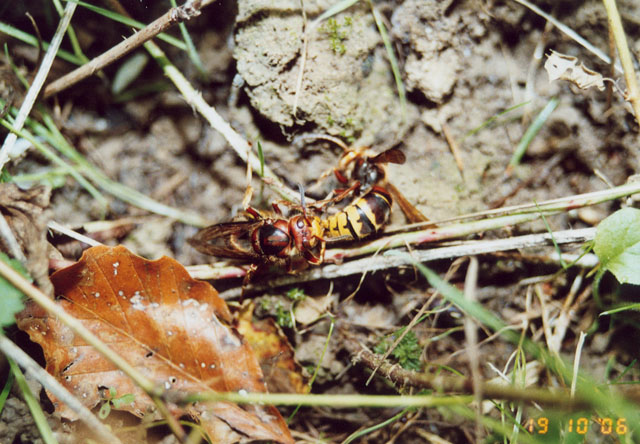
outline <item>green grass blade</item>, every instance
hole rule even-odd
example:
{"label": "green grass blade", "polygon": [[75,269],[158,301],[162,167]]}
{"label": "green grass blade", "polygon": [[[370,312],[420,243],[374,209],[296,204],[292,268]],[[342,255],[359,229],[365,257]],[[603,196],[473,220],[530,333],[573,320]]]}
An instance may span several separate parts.
{"label": "green grass blade", "polygon": [[355,432],[345,439],[342,444],[348,444],[361,437],[371,433],[384,427],[395,422],[401,418],[411,409],[405,408],[404,410],[392,417],[380,423],[368,428],[361,430]]}
{"label": "green grass blade", "polygon": [[127,87],[137,80],[149,61],[149,56],[144,51],[137,51],[127,57],[118,68],[111,84],[111,91],[113,95],[121,94]]}
{"label": "green grass blade", "polygon": [[486,127],[494,123],[501,117],[513,111],[530,103],[530,101],[525,101],[525,102],[518,104],[506,109],[499,113],[493,116],[475,128],[466,133],[461,142],[467,138],[477,133]]}
{"label": "green grass blade", "polygon": [[[0,21],[0,33],[3,33],[23,42],[31,45],[38,48],[38,42],[37,38],[6,23]],[[85,62],[82,59],[75,55],[63,50],[58,50],[57,55],[62,59],[76,65],[81,65]],[[43,47],[46,51],[49,48],[50,44],[49,42],[43,42]]]}
{"label": "green grass blade", "polygon": [[140,97],[152,94],[158,94],[172,89],[172,85],[166,80],[158,80],[160,81],[143,83],[142,85],[133,87],[113,96],[113,103],[118,104],[128,102]]}
{"label": "green grass blade", "polygon": [[103,176],[101,179],[97,180],[98,185],[107,192],[124,201],[138,207],[153,213],[165,216],[182,222],[186,224],[198,227],[203,227],[207,225],[208,221],[200,215],[194,212],[181,210],[162,204],[139,192],[117,182],[107,179]]}
{"label": "green grass blade", "polygon": [[42,110],[43,119],[46,126],[28,117],[26,124],[32,128],[37,136],[41,137],[52,145],[61,153],[76,163],[75,167],[68,164],[26,130],[16,131],[8,121],[4,119],[0,120],[0,124],[32,143],[45,157],[61,168],[79,182],[101,205],[105,212],[109,204],[102,195],[84,176],[89,177],[92,182],[105,191],[123,201],[156,214],[163,215],[197,227],[207,226],[207,220],[198,214],[193,212],[183,211],[160,203],[137,191],[111,180],[101,171],[89,162],[76,150],[71,146],[57,128],[51,117]]}
{"label": "green grass blade", "polygon": [[50,161],[58,166],[69,174],[99,202],[105,211],[108,205],[106,200],[99,191],[80,174],[76,169],[69,165],[62,159],[34,137],[31,133],[25,130],[16,131],[16,130],[6,119],[0,120],[0,124],[20,137],[22,137],[27,140]]}
{"label": "green grass blade", "polygon": [[381,16],[377,9],[376,9],[370,1],[372,13],[385,47],[395,81],[401,106],[401,112],[403,121],[406,120],[406,93],[400,72],[398,62],[385,26]]}
{"label": "green grass blade", "polygon": [[[330,340],[332,336],[335,324],[335,318],[330,316],[330,324],[329,329],[321,355],[314,370],[314,372],[310,379],[308,383],[309,388],[311,389],[316,378],[319,372],[321,366],[324,359],[325,354],[329,346]],[[287,423],[290,423],[299,409],[301,408],[301,404],[298,404],[287,420]]]}
{"label": "green grass blade", "polygon": [[534,138],[548,119],[559,103],[559,99],[557,97],[553,97],[536,117],[529,127],[528,127],[516,148],[509,163],[509,168],[513,168],[519,164],[533,138]]}
{"label": "green grass blade", "polygon": [[2,411],[11,390],[13,386],[15,379],[13,372],[9,372],[7,379],[0,395],[0,417],[2,412]]}
{"label": "green grass blade", "polygon": [[[10,283],[4,277],[0,276],[0,334],[4,327],[8,327],[15,324],[15,314],[23,310],[24,306],[24,294]],[[21,262],[16,258],[12,258],[0,251],[0,260],[16,271],[20,273],[23,277],[32,282],[31,278]],[[15,248],[19,249],[21,247],[17,246]]]}
{"label": "green grass blade", "polygon": [[[499,331],[506,328],[507,324],[494,314],[476,302],[472,302],[465,298],[461,291],[442,280],[435,272],[421,264],[417,263],[414,264],[423,275],[429,282],[432,287],[440,292],[444,298],[458,307],[468,315],[495,331]],[[507,336],[518,343],[519,339],[519,335],[507,329]]]}
{"label": "green grass blade", "polygon": [[[183,39],[186,45],[188,55],[191,61],[198,71],[202,79],[208,79],[208,74],[203,66],[202,62],[184,22],[180,22],[178,25]],[[176,0],[171,0],[171,5],[173,8],[177,7]]]}
{"label": "green grass blade", "polygon": [[318,17],[314,20],[314,24],[318,24],[324,20],[333,16],[345,10],[353,5],[359,1],[357,0],[341,0],[333,5]]}
{"label": "green grass blade", "polygon": [[640,311],[640,303],[633,303],[635,304],[630,304],[618,307],[617,308],[606,311],[601,312],[598,316],[603,316],[610,315],[626,311]]}
{"label": "green grass blade", "polygon": [[[634,359],[631,363],[627,365],[625,369],[621,372],[620,373],[617,378],[609,382],[612,384],[617,384],[621,379],[626,374],[633,369],[635,365],[638,360]],[[640,381],[634,381],[633,384],[637,384],[640,383]],[[620,382],[620,384],[625,384],[624,382]]]}
{"label": "green grass blade", "polygon": [[156,214],[166,216],[188,224],[200,227],[207,225],[206,219],[196,213],[180,210],[160,203],[137,191],[110,179],[101,171],[85,159],[74,147],[70,145],[59,131],[53,120],[47,113],[43,117],[46,127],[41,124],[34,124],[40,136],[48,138],[60,152],[75,162],[82,173],[103,190],[123,201]]}
{"label": "green grass blade", "polygon": [[44,413],[40,405],[38,400],[34,395],[28,385],[23,373],[18,366],[12,359],[8,359],[12,372],[23,395],[24,399],[30,410],[33,418],[43,440],[47,444],[57,444],[57,440],[55,438],[51,429],[48,424]]}
{"label": "green grass blade", "polygon": [[[429,269],[422,264],[414,262],[414,264],[425,277],[433,288],[439,291],[442,296],[457,306],[464,312],[492,330],[500,333],[503,338],[519,346],[528,354],[536,358],[566,383],[571,381],[573,377],[573,369],[571,364],[566,363],[563,359],[523,336],[516,331],[507,328],[507,324],[480,304],[466,299],[461,291],[444,281],[433,271]],[[621,418],[626,418],[628,424],[640,424],[640,410],[636,404],[622,397],[616,393],[608,391],[608,386],[599,385],[588,375],[580,370],[578,376],[576,394],[586,401],[595,409],[601,409]]]}
{"label": "green grass blade", "polygon": [[447,329],[443,332],[439,334],[435,335],[430,338],[430,341],[433,342],[441,340],[453,334],[464,330],[464,327],[460,326],[458,327],[452,327]]}
{"label": "green grass blade", "polygon": [[[489,430],[506,438],[513,432],[514,426],[523,429],[521,425],[516,423],[515,419],[508,422],[504,422],[487,415],[482,415],[478,418],[477,412],[475,410],[465,406],[451,406],[450,409],[456,414],[473,421],[479,419],[482,425]],[[518,435],[518,441],[510,441],[505,439],[501,442],[516,444],[541,444],[549,441],[544,441],[544,436],[540,437],[543,439],[536,439],[535,435],[523,434]],[[482,442],[490,442],[494,443],[499,442],[497,439],[491,441],[487,440]],[[503,409],[499,408],[503,412],[507,412]],[[513,418],[509,414],[508,417]]]}
{"label": "green grass blade", "polygon": [[[67,29],[67,34],[69,38],[70,42],[76,56],[86,64],[89,60],[83,53],[76,34],[74,29],[70,23]],[[54,7],[58,13],[62,18],[64,12],[60,0],[53,0]]]}
{"label": "green grass blade", "polygon": [[68,172],[59,167],[54,169],[49,169],[36,173],[16,175],[12,177],[12,182],[26,185],[34,183],[38,183],[45,184],[54,189],[61,188],[65,183]]}
{"label": "green grass blade", "polygon": [[[555,250],[558,255],[559,261],[561,266],[563,270],[567,270],[568,266],[564,260],[562,256],[562,251],[559,246],[554,236],[553,231],[548,223],[547,219],[542,211],[539,213],[547,231],[550,235]],[[537,202],[533,201],[534,202],[538,208]]]}
{"label": "green grass blade", "polygon": [[13,72],[16,77],[24,87],[26,91],[30,87],[29,83],[14,63],[9,51],[7,43],[5,43],[4,46],[5,56],[7,61]]}

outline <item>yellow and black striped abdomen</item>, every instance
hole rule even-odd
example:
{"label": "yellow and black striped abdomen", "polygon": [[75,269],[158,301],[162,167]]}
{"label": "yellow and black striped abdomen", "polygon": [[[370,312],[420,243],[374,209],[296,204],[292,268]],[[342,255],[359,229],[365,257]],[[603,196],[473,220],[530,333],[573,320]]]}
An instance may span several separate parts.
{"label": "yellow and black striped abdomen", "polygon": [[392,203],[392,199],[387,191],[379,187],[374,187],[372,190],[347,207],[339,213],[324,220],[323,224],[326,231],[325,238],[335,238],[339,237],[359,240],[371,235],[379,231],[389,218]]}

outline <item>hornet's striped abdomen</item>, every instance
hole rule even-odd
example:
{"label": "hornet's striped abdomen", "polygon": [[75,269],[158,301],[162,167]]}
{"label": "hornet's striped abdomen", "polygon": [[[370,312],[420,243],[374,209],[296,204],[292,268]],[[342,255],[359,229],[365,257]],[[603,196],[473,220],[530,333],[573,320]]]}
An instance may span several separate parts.
{"label": "hornet's striped abdomen", "polygon": [[365,238],[379,231],[388,220],[390,215],[392,199],[389,193],[381,187],[373,187],[369,192],[347,207],[339,213],[328,218],[323,221],[323,225],[326,231],[325,238],[350,238],[358,240]]}

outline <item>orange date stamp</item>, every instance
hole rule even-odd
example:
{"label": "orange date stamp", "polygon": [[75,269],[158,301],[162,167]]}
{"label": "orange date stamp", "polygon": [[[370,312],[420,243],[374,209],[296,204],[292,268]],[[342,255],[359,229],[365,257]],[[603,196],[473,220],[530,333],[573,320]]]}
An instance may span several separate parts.
{"label": "orange date stamp", "polygon": [[590,432],[600,435],[614,435],[623,436],[630,432],[626,418],[620,417],[616,418],[612,417],[580,416],[565,419],[554,424],[555,420],[550,417],[543,416],[533,418],[529,418],[524,422],[523,427],[525,430],[534,435],[543,435],[560,432],[571,434],[584,435]]}

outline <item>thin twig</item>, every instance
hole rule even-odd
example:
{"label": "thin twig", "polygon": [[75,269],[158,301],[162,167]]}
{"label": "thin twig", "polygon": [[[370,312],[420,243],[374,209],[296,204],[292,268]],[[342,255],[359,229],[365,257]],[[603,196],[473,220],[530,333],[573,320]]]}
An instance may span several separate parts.
{"label": "thin twig", "polygon": [[[414,250],[414,256],[421,262],[471,255],[485,254],[494,252],[545,245],[549,245],[553,235],[557,243],[561,244],[591,241],[595,235],[595,228],[583,228],[585,229],[568,230],[551,233],[532,234],[502,239],[460,242],[453,245],[435,249],[425,250]],[[333,261],[336,257],[345,258],[360,256],[370,245],[358,248],[338,250],[328,250],[326,258]],[[449,233],[443,230],[434,241],[457,238],[463,235],[454,235],[448,237]],[[418,235],[413,242],[406,242],[411,245],[418,245],[431,241],[427,239],[421,239]],[[395,262],[396,258],[387,252],[381,259],[391,262]],[[403,247],[406,243],[399,243],[389,242],[389,248]],[[495,226],[486,229],[496,229],[501,227]],[[511,220],[518,223],[515,217]],[[481,229],[475,233],[486,230]]]}
{"label": "thin twig", "polygon": [[[88,63],[78,68],[53,82],[47,85],[44,91],[44,97],[47,98],[92,75],[97,71],[107,66],[167,29],[176,24],[190,19],[199,15],[201,8],[213,2],[215,0],[189,0],[182,6],[168,10],[165,14],[148,25],[146,27],[99,56],[93,59]],[[67,5],[75,5],[75,3],[71,2]]]}
{"label": "thin twig", "polygon": [[21,366],[57,398],[63,402],[78,415],[79,419],[84,422],[99,441],[117,444],[121,442],[100,420],[61,384],[51,375],[22,350],[5,336],[0,333],[0,351],[11,358]]}
{"label": "thin twig", "polygon": [[[483,254],[489,254],[497,252],[546,245],[551,245],[552,235],[558,244],[579,243],[593,240],[595,236],[595,228],[580,229],[528,235],[495,240],[471,241],[462,242],[457,245],[423,250],[413,250],[410,257],[406,255],[396,255],[391,251],[386,254],[347,262],[340,264],[331,264],[310,269],[297,275],[284,275],[276,277],[261,285],[252,285],[245,287],[245,293],[252,292],[260,292],[272,288],[323,279],[332,279],[361,273],[365,271],[370,272],[410,265],[413,261],[424,262]],[[194,278],[203,279],[215,279],[219,278],[212,271],[221,272],[212,268],[204,270],[199,266],[187,268]],[[235,288],[221,293],[221,297],[228,299],[240,296],[241,289]],[[236,277],[244,276],[245,270],[235,266]],[[583,265],[580,261],[575,265]],[[208,276],[205,271],[211,272]]]}
{"label": "thin twig", "polygon": [[[181,404],[199,401],[226,401],[245,404],[250,403],[281,405],[329,406],[333,408],[375,407],[382,408],[414,406],[418,407],[466,405],[474,399],[470,396],[445,395],[441,396],[425,395],[404,396],[392,395],[352,395],[348,394],[328,395],[307,394],[214,392],[210,391],[186,395],[182,392],[168,391],[170,401]],[[472,393],[472,382],[466,377],[452,377],[407,371],[396,365],[384,362],[380,365],[379,358],[374,354],[358,344],[351,346],[352,338],[345,337],[342,342],[356,360],[360,361],[369,368],[380,366],[380,372],[398,385],[429,389],[434,389],[438,392]],[[593,397],[589,391],[580,390],[575,398],[568,397],[566,390],[554,390],[531,388],[524,389],[496,384],[483,383],[482,388],[483,399],[498,399],[535,402],[548,406],[556,406],[568,409],[574,409],[597,406],[596,402],[603,401],[601,396]],[[624,393],[626,400],[634,402],[640,402],[637,392],[630,390]]]}
{"label": "thin twig", "polygon": [[[35,32],[38,43],[38,53],[36,61],[35,66],[39,66],[42,61],[43,53],[44,55],[43,43],[43,39],[36,21],[30,13],[26,12],[25,14],[29,19]],[[60,15],[63,16],[64,12],[61,8]]]}
{"label": "thin twig", "polygon": [[[372,352],[360,344],[351,336],[342,331],[343,335],[342,343],[352,356],[352,360],[358,362],[371,369],[379,368],[378,373],[401,387],[412,387],[420,389],[432,389],[438,392],[444,392],[473,393],[473,382],[471,378],[457,377],[451,377],[440,375],[434,375],[406,370],[401,367],[382,360],[380,356]],[[587,405],[586,401],[576,398],[570,399],[565,392],[559,391],[555,392],[531,387],[524,389],[502,385],[480,382],[480,390],[483,399],[496,399],[528,401],[540,403],[548,406],[553,405],[568,408],[574,408]]]}
{"label": "thin twig", "polygon": [[[13,124],[14,129],[21,130],[38,96],[51,67],[60,45],[65,32],[69,24],[77,5],[71,2],[65,7],[65,11],[54,36],[31,86],[28,91]],[[7,136],[0,150],[0,173],[9,158],[9,152],[17,139],[17,135],[11,131]]]}

